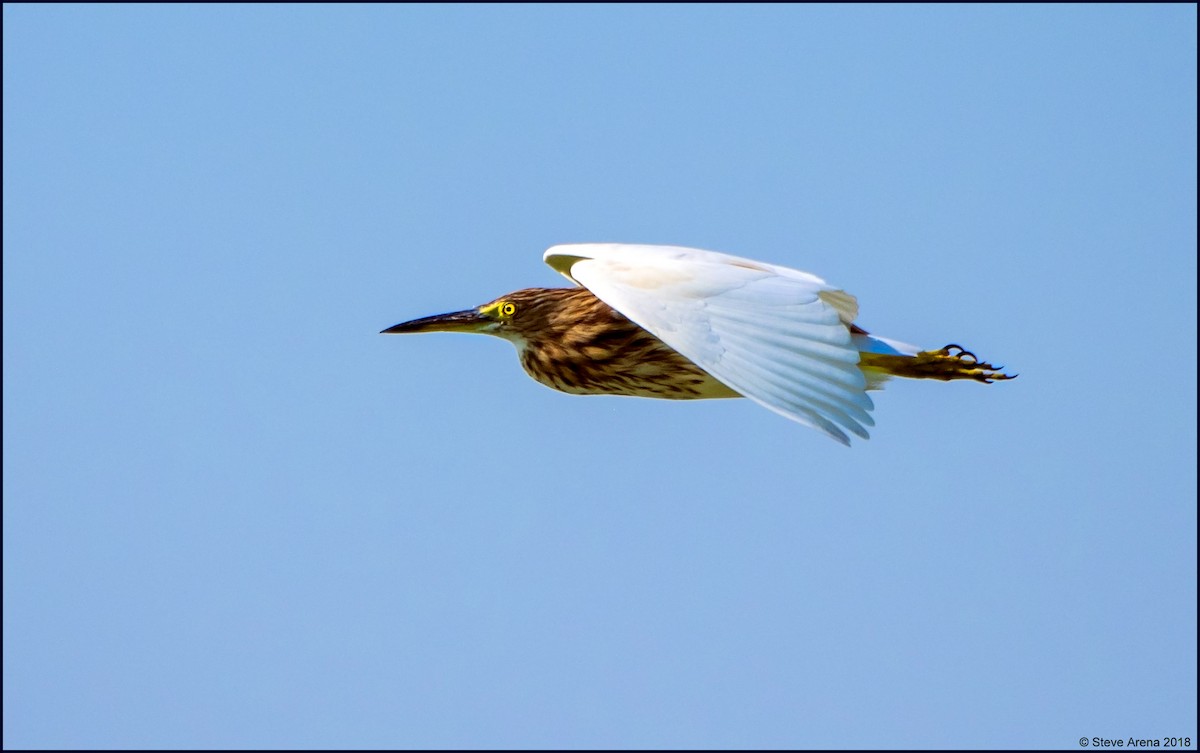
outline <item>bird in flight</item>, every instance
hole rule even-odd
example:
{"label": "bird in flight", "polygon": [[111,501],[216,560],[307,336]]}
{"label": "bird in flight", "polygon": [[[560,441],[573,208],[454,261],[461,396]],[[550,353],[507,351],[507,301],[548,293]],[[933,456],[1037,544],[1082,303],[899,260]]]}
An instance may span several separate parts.
{"label": "bird in flight", "polygon": [[854,323],[858,313],[857,298],[806,272],[729,255],[684,247],[623,244],[571,244],[553,246],[544,253],[544,261],[579,287],[522,289],[472,309],[416,319],[387,328],[381,333],[465,332],[495,335],[514,343],[525,371],[541,384],[572,394],[608,394],[670,399],[746,397],[783,416],[816,429],[848,446],[850,433],[867,440],[874,405],[868,393],[892,377],[947,380],[968,379],[986,383],[1014,378],[955,344],[931,351],[870,334]]}

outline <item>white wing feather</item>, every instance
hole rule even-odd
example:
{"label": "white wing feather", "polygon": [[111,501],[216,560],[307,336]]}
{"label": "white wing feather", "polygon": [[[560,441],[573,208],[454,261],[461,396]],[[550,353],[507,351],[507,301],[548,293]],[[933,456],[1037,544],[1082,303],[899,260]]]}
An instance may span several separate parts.
{"label": "white wing feather", "polygon": [[873,403],[865,391],[866,383],[847,324],[858,314],[854,297],[807,273],[719,253],[681,247],[615,244],[572,244],[550,247],[543,258],[551,266],[585,288],[737,392],[782,415],[818,429],[845,444],[850,443],[844,429],[866,439]]}

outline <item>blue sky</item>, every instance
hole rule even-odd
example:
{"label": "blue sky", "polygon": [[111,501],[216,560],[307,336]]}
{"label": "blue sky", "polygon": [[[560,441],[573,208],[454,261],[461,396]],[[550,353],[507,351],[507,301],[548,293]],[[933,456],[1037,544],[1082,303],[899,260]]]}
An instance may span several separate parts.
{"label": "blue sky", "polygon": [[[1196,10],[1194,6],[810,7],[4,6],[4,743],[6,747],[1079,747],[1080,737],[1196,738]],[[857,295],[867,330],[932,347],[955,341],[1022,374],[1004,385],[896,381],[877,396],[873,437],[849,449],[745,401],[673,402],[557,394],[525,377],[508,343],[458,335],[383,337],[377,331],[407,318],[470,307],[517,288],[566,284],[539,260],[548,245],[587,241],[667,243],[719,250],[811,271]]]}

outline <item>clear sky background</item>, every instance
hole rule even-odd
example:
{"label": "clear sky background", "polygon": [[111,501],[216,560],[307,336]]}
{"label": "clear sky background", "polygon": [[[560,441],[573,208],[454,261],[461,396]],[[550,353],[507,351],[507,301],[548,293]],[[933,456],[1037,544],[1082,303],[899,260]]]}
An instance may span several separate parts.
{"label": "clear sky background", "polygon": [[[7,747],[508,747],[1079,747],[1079,737],[1197,738],[1196,297],[1196,10],[1194,6],[1012,7],[88,7],[3,7],[4,741]],[[548,245],[584,241],[667,243],[719,250],[811,271],[857,295],[867,330],[934,348],[955,341],[1022,375],[1005,385],[896,381],[876,397],[874,437],[849,449],[745,400],[677,402],[561,395],[528,379],[507,342],[459,335],[383,337],[377,331],[408,318],[471,307],[518,288],[568,284],[539,260]]]}

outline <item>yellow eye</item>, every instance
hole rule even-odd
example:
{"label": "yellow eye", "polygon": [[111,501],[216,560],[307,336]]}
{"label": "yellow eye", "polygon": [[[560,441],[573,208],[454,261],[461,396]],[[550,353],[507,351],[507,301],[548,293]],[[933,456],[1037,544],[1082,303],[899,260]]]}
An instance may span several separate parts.
{"label": "yellow eye", "polygon": [[516,311],[516,306],[510,302],[506,302],[501,305],[500,310],[501,314],[506,317],[510,317],[514,315]]}

